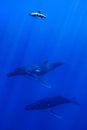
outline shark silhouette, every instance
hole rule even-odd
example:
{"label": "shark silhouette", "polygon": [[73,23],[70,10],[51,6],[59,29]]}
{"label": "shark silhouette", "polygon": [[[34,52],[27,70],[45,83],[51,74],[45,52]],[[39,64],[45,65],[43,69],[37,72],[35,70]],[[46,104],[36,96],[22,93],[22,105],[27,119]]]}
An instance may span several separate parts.
{"label": "shark silhouette", "polygon": [[41,11],[40,9],[40,11],[31,13],[28,15],[35,17],[46,18],[46,15],[42,14]]}

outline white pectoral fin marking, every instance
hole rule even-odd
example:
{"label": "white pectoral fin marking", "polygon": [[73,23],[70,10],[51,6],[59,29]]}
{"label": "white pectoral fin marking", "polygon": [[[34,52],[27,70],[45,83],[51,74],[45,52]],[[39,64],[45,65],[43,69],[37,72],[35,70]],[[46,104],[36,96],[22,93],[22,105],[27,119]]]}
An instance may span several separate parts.
{"label": "white pectoral fin marking", "polygon": [[51,88],[51,85],[50,85],[46,82],[41,79],[40,83],[41,83],[44,87]]}
{"label": "white pectoral fin marking", "polygon": [[50,110],[50,114],[54,116],[59,119],[62,119],[62,116],[59,115],[51,109]]}
{"label": "white pectoral fin marking", "polygon": [[44,81],[36,75],[33,75],[33,77],[41,83],[41,85],[45,86],[43,87],[51,88],[51,84],[50,86],[47,82]]}
{"label": "white pectoral fin marking", "polygon": [[37,77],[36,79],[41,83],[41,85],[45,86],[43,87],[51,88],[51,85],[50,85],[46,82],[42,80],[42,79]]}

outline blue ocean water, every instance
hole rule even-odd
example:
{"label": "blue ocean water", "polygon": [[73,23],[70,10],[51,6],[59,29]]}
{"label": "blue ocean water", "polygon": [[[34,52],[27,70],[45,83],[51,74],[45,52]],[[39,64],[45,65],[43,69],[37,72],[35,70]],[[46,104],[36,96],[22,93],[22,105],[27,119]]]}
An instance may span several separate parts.
{"label": "blue ocean water", "polygon": [[[9,1],[3,0],[5,1],[0,1],[0,130],[87,130],[87,81],[86,77],[87,73],[87,16],[87,0],[64,0],[58,1],[60,0],[34,1],[36,0],[28,1],[23,0],[15,1],[7,0]],[[24,76],[9,78],[7,77],[7,73],[11,71],[15,68],[21,66],[22,66],[39,64],[46,60],[53,62],[65,62],[64,65],[50,72],[43,76],[41,76],[43,80],[47,81],[51,84],[52,88],[46,88],[42,86],[39,82],[34,79],[30,77]],[[29,104],[36,100],[47,97],[56,95],[60,95],[69,98],[71,98],[75,96],[77,100],[80,104],[80,106],[76,106],[72,104],[67,104],[60,106],[56,107],[55,111],[63,118],[59,119],[51,115],[48,110],[38,111],[25,111],[24,108],[26,104]],[[46,19],[34,18],[28,15],[28,13],[34,12],[39,10],[48,17]]]}

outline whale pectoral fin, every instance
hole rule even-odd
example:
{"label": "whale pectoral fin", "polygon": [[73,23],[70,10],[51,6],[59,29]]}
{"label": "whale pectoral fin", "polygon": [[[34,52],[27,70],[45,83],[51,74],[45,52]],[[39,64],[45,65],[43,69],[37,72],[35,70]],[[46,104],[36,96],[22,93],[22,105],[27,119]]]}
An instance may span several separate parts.
{"label": "whale pectoral fin", "polygon": [[39,78],[39,81],[44,87],[51,88],[51,85],[50,85],[46,82]]}
{"label": "whale pectoral fin", "polygon": [[63,118],[61,117],[63,116],[58,115],[57,113],[52,110],[54,109],[50,109],[50,114],[54,116],[59,119]]}
{"label": "whale pectoral fin", "polygon": [[33,74],[32,76],[41,83],[41,85],[45,86],[43,87],[51,88],[51,86],[46,82],[40,78],[36,75]]}

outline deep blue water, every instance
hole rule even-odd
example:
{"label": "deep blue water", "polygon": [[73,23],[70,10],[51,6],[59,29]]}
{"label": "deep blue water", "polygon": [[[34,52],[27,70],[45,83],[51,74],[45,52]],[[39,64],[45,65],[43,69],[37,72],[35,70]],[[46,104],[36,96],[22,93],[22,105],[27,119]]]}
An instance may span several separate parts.
{"label": "deep blue water", "polygon": [[[33,0],[32,1],[26,0],[13,1],[9,0],[0,1],[0,130],[87,130],[87,1],[85,0],[48,0],[44,1],[38,0],[39,1]],[[65,64],[59,68],[55,70],[50,72],[41,78],[45,80],[51,84],[52,88],[50,89],[43,87],[39,82],[34,79],[30,77],[20,76],[18,77],[8,78],[6,74],[15,68],[20,66],[29,65],[39,64],[46,60],[53,62],[65,62]],[[69,98],[76,97],[78,102],[81,103],[79,107],[72,104],[68,104],[57,107],[55,111],[63,117],[61,119],[56,118],[50,114],[47,110],[39,111],[25,111],[24,109],[25,105],[30,103],[38,99],[46,97],[53,96],[54,95],[60,95]],[[45,19],[35,18],[28,16],[28,12],[29,13],[40,10],[41,10],[43,14],[46,14],[47,18]]]}

